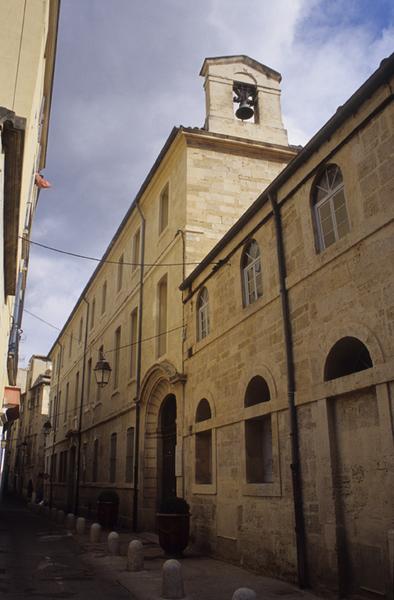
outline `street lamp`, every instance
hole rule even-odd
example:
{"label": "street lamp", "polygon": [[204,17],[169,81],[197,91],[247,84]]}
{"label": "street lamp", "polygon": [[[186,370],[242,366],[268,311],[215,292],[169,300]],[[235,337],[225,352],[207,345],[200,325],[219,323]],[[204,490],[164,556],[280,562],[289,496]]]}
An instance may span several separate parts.
{"label": "street lamp", "polygon": [[104,387],[108,384],[112,370],[109,364],[105,359],[103,351],[100,348],[99,355],[99,359],[94,368],[94,371],[97,385],[100,387]]}

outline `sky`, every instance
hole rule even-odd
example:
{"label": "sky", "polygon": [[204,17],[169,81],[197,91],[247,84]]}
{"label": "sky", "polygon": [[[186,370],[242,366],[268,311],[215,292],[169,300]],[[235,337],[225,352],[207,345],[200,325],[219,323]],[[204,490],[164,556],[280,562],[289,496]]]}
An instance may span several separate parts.
{"label": "sky", "polygon": [[[101,257],[174,125],[202,127],[205,117],[205,100],[200,69],[205,57],[245,54],[282,73],[282,113],[291,144],[305,144],[394,49],[394,3],[390,0],[201,0],[143,0],[62,0],[47,160],[44,176],[52,182],[52,188],[41,192],[31,239],[50,246],[90,256]],[[47,354],[80,295],[96,264],[31,246],[25,309],[54,325],[50,327],[27,313],[23,315],[20,362],[24,367],[32,354]]]}

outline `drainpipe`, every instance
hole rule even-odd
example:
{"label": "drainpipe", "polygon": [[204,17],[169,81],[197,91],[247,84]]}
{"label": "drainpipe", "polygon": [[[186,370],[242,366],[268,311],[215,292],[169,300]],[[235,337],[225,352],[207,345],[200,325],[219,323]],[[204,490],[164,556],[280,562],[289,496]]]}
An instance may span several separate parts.
{"label": "drainpipe", "polygon": [[145,246],[145,218],[137,201],[136,206],[141,218],[141,254],[139,297],[138,324],[138,337],[137,354],[136,377],[136,398],[135,402],[136,406],[135,419],[134,470],[133,482],[134,484],[133,502],[132,525],[133,531],[137,531],[138,527],[138,518],[139,464],[139,451],[140,429],[140,407],[142,359],[142,330],[143,308],[143,290],[144,268]]}
{"label": "drainpipe", "polygon": [[74,512],[75,516],[78,516],[79,506],[79,492],[80,474],[81,452],[82,425],[83,407],[83,403],[85,387],[85,377],[86,365],[87,345],[88,334],[89,318],[89,303],[84,296],[83,299],[87,306],[86,314],[85,333],[83,355],[83,367],[82,371],[81,394],[79,415],[78,432],[78,442],[77,463],[76,482],[75,499]]}
{"label": "drainpipe", "polygon": [[[176,235],[180,234],[182,239],[182,282],[186,279],[186,250],[185,231],[179,228]],[[185,429],[185,382],[183,382],[182,389],[182,417],[183,415],[182,424],[182,440],[184,439],[183,437]],[[185,329],[182,329],[182,375],[185,371],[184,367],[185,359],[184,361],[185,351]],[[186,496],[185,495],[185,486],[184,463],[184,451],[182,448],[182,497]],[[182,324],[185,328],[185,304],[186,303],[182,302]]]}
{"label": "drainpipe", "polygon": [[62,354],[64,350],[60,342],[57,342],[60,348],[60,351],[58,363],[58,372],[56,392],[56,402],[54,408],[54,427],[52,445],[51,463],[50,470],[50,486],[49,505],[52,509],[53,501],[53,492],[54,462],[55,447],[57,428],[59,404],[60,373],[62,358]]}
{"label": "drainpipe", "polygon": [[305,526],[303,506],[302,484],[300,466],[299,434],[297,412],[295,404],[295,392],[296,388],[291,320],[290,315],[288,291],[286,287],[286,267],[282,226],[280,209],[274,196],[270,194],[270,199],[273,211],[275,227],[279,277],[281,304],[285,343],[287,371],[287,386],[290,421],[291,455],[291,467],[295,524],[297,559],[298,583],[302,589],[309,585],[308,577]]}

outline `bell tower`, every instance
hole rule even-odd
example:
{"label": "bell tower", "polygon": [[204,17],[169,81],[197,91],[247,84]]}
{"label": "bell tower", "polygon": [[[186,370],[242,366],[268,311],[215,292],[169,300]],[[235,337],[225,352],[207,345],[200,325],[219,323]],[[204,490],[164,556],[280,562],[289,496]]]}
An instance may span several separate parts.
{"label": "bell tower", "polygon": [[205,129],[210,132],[233,136],[283,146],[288,146],[287,132],[283,126],[280,102],[280,73],[244,55],[206,58],[199,74],[205,78],[204,86],[206,98],[206,112]]}

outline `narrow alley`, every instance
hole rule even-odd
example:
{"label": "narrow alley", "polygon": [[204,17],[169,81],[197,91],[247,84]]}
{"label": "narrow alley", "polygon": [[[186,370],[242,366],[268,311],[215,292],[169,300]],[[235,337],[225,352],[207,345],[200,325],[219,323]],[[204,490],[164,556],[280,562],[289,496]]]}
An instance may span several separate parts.
{"label": "narrow alley", "polygon": [[93,566],[85,564],[81,555],[82,551],[71,534],[52,522],[28,511],[24,504],[16,502],[0,503],[0,598],[19,600],[30,598],[71,599],[120,600],[133,598],[129,592],[116,582],[105,579],[102,573],[97,572]]}

